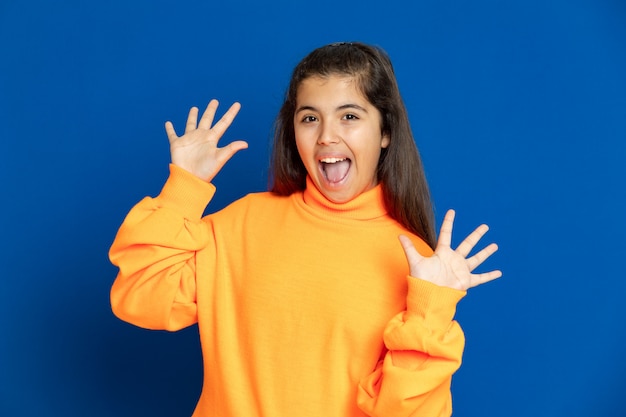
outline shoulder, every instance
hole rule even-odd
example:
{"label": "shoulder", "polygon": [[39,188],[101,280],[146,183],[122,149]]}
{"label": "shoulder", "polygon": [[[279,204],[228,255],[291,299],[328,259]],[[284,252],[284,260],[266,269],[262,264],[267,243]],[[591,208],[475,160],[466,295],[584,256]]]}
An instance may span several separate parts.
{"label": "shoulder", "polygon": [[425,240],[418,235],[410,231],[404,226],[395,220],[390,217],[390,222],[393,223],[392,230],[393,228],[393,232],[396,236],[403,235],[409,237],[415,248],[422,256],[428,257],[433,255],[434,251]]}
{"label": "shoulder", "polygon": [[279,196],[270,192],[255,192],[246,195],[234,201],[220,210],[206,216],[203,221],[210,223],[215,233],[224,233],[231,235],[234,233],[244,233],[248,235],[252,234],[262,236],[276,232],[284,223],[284,219],[288,217],[294,210],[294,205],[290,197]]}
{"label": "shoulder", "polygon": [[241,216],[251,212],[260,215],[263,213],[274,211],[280,211],[282,207],[287,207],[290,203],[290,197],[280,196],[265,190],[264,192],[252,192],[230,203],[222,209],[208,216],[217,217],[236,215],[237,216]]}
{"label": "shoulder", "polygon": [[237,200],[230,204],[230,206],[251,206],[249,205],[258,206],[271,206],[279,204],[284,204],[289,200],[290,196],[281,196],[271,192],[267,191],[261,192],[255,192],[249,193]]}

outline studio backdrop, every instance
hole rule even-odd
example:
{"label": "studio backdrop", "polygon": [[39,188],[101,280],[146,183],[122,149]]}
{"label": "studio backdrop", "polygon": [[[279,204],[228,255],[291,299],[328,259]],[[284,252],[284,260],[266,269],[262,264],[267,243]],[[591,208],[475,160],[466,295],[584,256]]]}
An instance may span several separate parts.
{"label": "studio backdrop", "polygon": [[296,2],[121,0],[103,2],[3,1],[0,5],[0,129],[2,152],[0,175],[2,185],[0,324],[0,415],[10,417],[190,416],[201,389],[202,363],[196,326],[176,333],[143,330],[120,321],[111,314],[108,292],[117,272],[108,259],[108,249],[125,214],[141,197],[157,194],[168,175],[169,149],[163,125],[168,119],[183,127],[188,109],[219,98],[222,112],[234,101],[242,102],[242,110],[222,141],[245,139],[250,148],[237,154],[214,181],[218,191],[206,211],[211,213],[249,192],[266,190],[271,130],[294,65],[313,48],[335,41],[361,41],[382,46],[392,59],[433,195],[438,226],[447,208],[457,209],[456,242],[482,221],[492,226],[486,241],[497,241],[501,250],[482,267],[503,269],[504,278],[474,289],[460,302],[456,317],[468,337],[463,365],[453,379],[454,416],[466,417],[589,416],[618,417],[626,415],[625,301],[626,119],[626,5],[618,0],[428,1]]}

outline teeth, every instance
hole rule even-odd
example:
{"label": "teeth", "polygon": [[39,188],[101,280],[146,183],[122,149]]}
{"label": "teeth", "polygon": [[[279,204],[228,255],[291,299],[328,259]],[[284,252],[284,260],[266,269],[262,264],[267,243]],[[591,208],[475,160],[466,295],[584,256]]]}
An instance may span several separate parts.
{"label": "teeth", "polygon": [[326,163],[334,163],[346,160],[348,158],[338,158],[328,157],[330,158],[325,158],[321,159],[321,162]]}

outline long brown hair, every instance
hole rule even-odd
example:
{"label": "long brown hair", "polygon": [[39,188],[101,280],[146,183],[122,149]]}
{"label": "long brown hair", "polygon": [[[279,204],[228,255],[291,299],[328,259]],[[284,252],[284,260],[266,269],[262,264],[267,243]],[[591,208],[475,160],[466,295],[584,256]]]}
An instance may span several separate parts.
{"label": "long brown hair", "polygon": [[361,91],[371,104],[377,108],[382,116],[382,133],[389,135],[391,144],[382,150],[377,169],[378,180],[382,185],[385,204],[390,216],[434,248],[436,243],[434,227],[434,215],[429,190],[420,156],[413,137],[406,109],[398,88],[392,64],[386,52],[378,47],[357,42],[328,44],[314,50],[301,61],[294,69],[284,102],[276,118],[274,129],[274,140],[271,157],[270,190],[280,195],[287,195],[305,189],[307,172],[301,160],[296,147],[294,128],[294,117],[298,88],[302,81],[312,76],[349,75],[356,80]]}

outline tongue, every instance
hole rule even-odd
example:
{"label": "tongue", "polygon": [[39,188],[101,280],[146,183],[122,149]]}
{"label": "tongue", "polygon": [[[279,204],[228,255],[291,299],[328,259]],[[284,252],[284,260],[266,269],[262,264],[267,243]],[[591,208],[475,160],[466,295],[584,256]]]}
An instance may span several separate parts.
{"label": "tongue", "polygon": [[331,182],[338,182],[342,180],[346,175],[350,166],[349,160],[344,160],[338,162],[332,163],[328,163],[324,164],[327,179]]}

